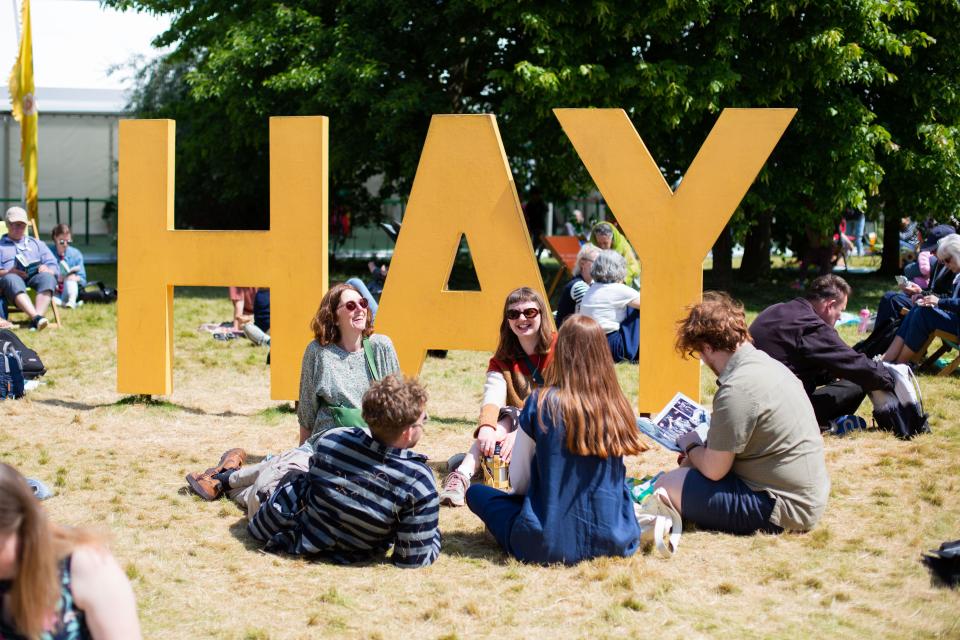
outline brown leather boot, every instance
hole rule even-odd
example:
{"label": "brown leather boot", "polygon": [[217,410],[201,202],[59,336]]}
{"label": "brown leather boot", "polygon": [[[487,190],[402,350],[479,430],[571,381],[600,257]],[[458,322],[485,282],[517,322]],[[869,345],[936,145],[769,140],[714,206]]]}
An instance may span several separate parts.
{"label": "brown leather boot", "polygon": [[217,500],[222,494],[222,486],[220,481],[212,477],[209,472],[199,473],[194,472],[187,474],[186,481],[192,490],[205,500],[210,501]]}
{"label": "brown leather boot", "polygon": [[238,469],[245,463],[247,455],[245,451],[241,448],[233,448],[226,451],[221,457],[219,464],[215,469],[214,473],[219,473],[220,471]]}

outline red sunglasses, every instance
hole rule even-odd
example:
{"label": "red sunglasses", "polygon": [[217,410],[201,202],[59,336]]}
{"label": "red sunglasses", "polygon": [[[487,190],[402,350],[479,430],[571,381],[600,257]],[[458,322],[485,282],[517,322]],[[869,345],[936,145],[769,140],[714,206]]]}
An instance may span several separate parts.
{"label": "red sunglasses", "polygon": [[540,313],[539,308],[532,307],[521,310],[513,309],[507,310],[506,315],[509,320],[517,320],[522,314],[527,319],[531,319],[537,317]]}
{"label": "red sunglasses", "polygon": [[343,304],[338,307],[338,309],[342,307],[346,308],[348,312],[355,312],[358,306],[363,309],[367,309],[369,302],[364,298],[362,298],[357,301],[350,300]]}

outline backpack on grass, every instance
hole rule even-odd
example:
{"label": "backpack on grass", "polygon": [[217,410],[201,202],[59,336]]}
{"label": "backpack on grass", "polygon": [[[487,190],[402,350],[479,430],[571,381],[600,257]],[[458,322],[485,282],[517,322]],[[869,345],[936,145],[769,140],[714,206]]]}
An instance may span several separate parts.
{"label": "backpack on grass", "polygon": [[10,342],[0,344],[0,399],[15,399],[23,396],[25,382],[20,357]]}
{"label": "backpack on grass", "polygon": [[8,343],[18,353],[23,375],[26,380],[30,380],[41,377],[47,372],[37,353],[25,345],[15,333],[6,329],[0,331],[0,350],[4,349]]}
{"label": "backpack on grass", "polygon": [[78,300],[87,303],[93,303],[100,304],[113,303],[117,301],[117,290],[106,286],[101,281],[93,281],[88,283],[79,291]]}
{"label": "backpack on grass", "polygon": [[869,394],[874,406],[873,418],[878,428],[892,432],[899,438],[908,440],[919,434],[929,433],[928,415],[924,412],[919,385],[912,370],[905,364],[883,363],[895,380],[895,392],[873,391]]}

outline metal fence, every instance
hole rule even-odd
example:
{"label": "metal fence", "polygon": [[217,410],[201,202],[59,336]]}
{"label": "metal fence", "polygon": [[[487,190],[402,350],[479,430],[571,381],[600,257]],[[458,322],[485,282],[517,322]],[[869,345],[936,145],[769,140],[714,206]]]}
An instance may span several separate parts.
{"label": "metal fence", "polygon": [[[115,209],[117,204],[116,198],[76,198],[72,196],[67,197],[47,198],[38,198],[38,203],[54,203],[56,224],[62,224],[64,215],[72,231],[74,227],[74,213],[76,204],[78,215],[82,212],[84,223],[84,244],[90,245],[90,215],[91,205],[112,203]],[[4,210],[8,205],[24,203],[21,199],[7,198],[0,198]]]}

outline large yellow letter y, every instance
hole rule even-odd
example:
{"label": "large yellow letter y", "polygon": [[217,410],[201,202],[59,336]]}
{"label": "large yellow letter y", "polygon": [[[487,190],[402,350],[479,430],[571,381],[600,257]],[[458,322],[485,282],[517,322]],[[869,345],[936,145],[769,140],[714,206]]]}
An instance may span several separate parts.
{"label": "large yellow letter y", "polygon": [[639,367],[639,411],[657,413],[678,390],[699,399],[699,362],[683,362],[673,350],[675,326],[685,306],[700,300],[702,289],[702,264],[704,257],[735,210],[794,115],[797,109],[725,109],[686,173],[676,193],[672,191],[623,109],[558,109],[554,112],[640,258],[642,270]]}

